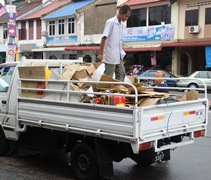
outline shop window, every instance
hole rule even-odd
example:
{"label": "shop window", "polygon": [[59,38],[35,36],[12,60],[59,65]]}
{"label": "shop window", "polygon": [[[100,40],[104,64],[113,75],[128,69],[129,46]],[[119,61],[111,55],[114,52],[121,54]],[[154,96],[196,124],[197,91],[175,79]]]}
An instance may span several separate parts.
{"label": "shop window", "polygon": [[68,34],[75,34],[75,19],[73,18],[69,18],[68,21]]}
{"label": "shop window", "polygon": [[62,20],[58,20],[58,34],[60,35],[64,35],[65,32],[64,31],[65,27],[64,29],[65,24],[64,23],[64,19]]}
{"label": "shop window", "polygon": [[69,54],[69,59],[77,59],[77,54]]}
{"label": "shop window", "polygon": [[55,34],[55,21],[49,21],[49,36],[54,36]]}
{"label": "shop window", "polygon": [[41,39],[41,29],[42,29],[41,25],[41,21],[39,18],[36,22],[37,26],[36,29],[37,29],[36,33],[36,37],[37,39]]}
{"label": "shop window", "polygon": [[154,25],[160,25],[163,21],[165,24],[169,24],[171,21],[171,7],[168,5],[164,5],[162,6],[150,7],[149,10],[149,26]]}
{"label": "shop window", "polygon": [[198,10],[189,10],[191,11],[186,11],[185,22],[185,26],[191,26],[198,25]]}
{"label": "shop window", "polygon": [[25,28],[21,29],[18,30],[19,40],[26,40],[26,34],[27,32]]}
{"label": "shop window", "polygon": [[33,30],[34,27],[34,23],[33,25],[34,22],[33,21],[29,21],[29,40],[33,40],[34,38],[34,28]]}
{"label": "shop window", "polygon": [[127,27],[137,27],[146,26],[146,18],[147,8],[142,8],[140,9],[136,9],[132,10],[132,14],[131,15],[127,21]]}
{"label": "shop window", "polygon": [[211,24],[211,17],[210,19],[211,15],[211,8],[206,8],[205,17],[205,24]]}

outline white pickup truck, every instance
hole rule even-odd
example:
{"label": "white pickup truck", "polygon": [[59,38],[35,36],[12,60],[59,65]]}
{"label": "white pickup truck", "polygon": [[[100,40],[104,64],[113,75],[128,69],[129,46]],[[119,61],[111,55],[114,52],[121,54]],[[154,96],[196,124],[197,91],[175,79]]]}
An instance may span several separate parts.
{"label": "white pickup truck", "polygon": [[[53,68],[63,72],[63,67],[73,61],[67,60],[46,60],[24,59],[18,63],[6,63],[0,65],[0,126],[0,155],[4,155],[12,151],[9,149],[24,148],[35,148],[40,150],[47,149],[59,148],[71,153],[71,166],[78,179],[96,179],[99,175],[103,177],[111,177],[113,174],[113,161],[119,162],[124,158],[128,157],[132,159],[140,165],[149,165],[157,161],[170,160],[170,150],[183,145],[193,143],[196,137],[206,136],[208,116],[208,104],[206,84],[204,90],[204,97],[189,101],[176,101],[171,103],[157,104],[148,106],[138,107],[138,101],[139,95],[135,86],[129,83],[120,83],[134,88],[135,94],[120,94],[120,96],[127,96],[134,99],[134,105],[129,107],[122,107],[92,103],[72,102],[71,96],[85,92],[71,91],[68,85],[74,81],[67,80],[51,79],[47,80],[29,79],[19,79],[18,67],[33,66],[44,66],[50,69]],[[23,81],[42,82],[48,82],[51,88],[41,89],[36,89],[44,92],[43,98],[22,97],[21,91],[35,91],[35,89],[20,86]],[[97,95],[102,94],[114,96],[111,92],[99,93],[96,92]],[[64,84],[65,89],[57,88],[56,84]],[[62,93],[64,98],[58,99],[53,97]],[[109,82],[95,82],[95,84],[105,83],[109,84]],[[110,82],[110,84],[121,84],[118,82]]]}

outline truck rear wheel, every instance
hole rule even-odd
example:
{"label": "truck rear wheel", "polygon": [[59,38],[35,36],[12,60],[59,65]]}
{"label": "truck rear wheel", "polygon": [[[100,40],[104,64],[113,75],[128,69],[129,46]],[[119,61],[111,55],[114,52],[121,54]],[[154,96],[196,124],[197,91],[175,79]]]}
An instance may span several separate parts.
{"label": "truck rear wheel", "polygon": [[97,179],[98,175],[98,165],[96,157],[94,152],[92,148],[88,145],[84,143],[77,143],[73,148],[71,154],[71,164],[73,171],[78,178],[82,180],[92,180]]}
{"label": "truck rear wheel", "polygon": [[0,155],[3,156],[9,153],[9,144],[6,138],[5,139],[5,135],[1,127],[0,129]]}

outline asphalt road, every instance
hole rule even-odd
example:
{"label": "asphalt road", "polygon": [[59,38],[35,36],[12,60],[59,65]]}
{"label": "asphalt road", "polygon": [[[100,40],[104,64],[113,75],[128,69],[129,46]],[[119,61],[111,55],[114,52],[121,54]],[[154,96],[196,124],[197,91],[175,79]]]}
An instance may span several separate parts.
{"label": "asphalt road", "polygon": [[[136,163],[129,159],[126,159],[119,163],[114,163],[114,177],[109,180],[179,180],[197,180],[201,179],[206,180],[211,180],[211,155],[210,151],[211,147],[211,126],[209,123],[207,138],[202,138],[196,139],[195,143],[187,146],[180,147],[171,152],[171,160],[163,163],[158,163],[148,167],[139,167]],[[52,152],[41,156],[35,155],[16,155],[5,157],[0,157],[0,180],[58,180],[65,180],[76,179],[71,170],[71,167],[67,165],[66,160],[66,156],[64,156],[60,153],[54,153]],[[209,119],[211,122],[211,110],[209,113]]]}

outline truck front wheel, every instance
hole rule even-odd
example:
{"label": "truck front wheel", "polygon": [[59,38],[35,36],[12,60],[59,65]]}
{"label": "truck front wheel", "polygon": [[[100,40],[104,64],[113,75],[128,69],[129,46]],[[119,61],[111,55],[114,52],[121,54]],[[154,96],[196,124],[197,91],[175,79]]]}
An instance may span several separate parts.
{"label": "truck front wheel", "polygon": [[92,180],[97,179],[98,175],[98,165],[96,157],[94,152],[92,148],[88,145],[84,143],[77,143],[73,148],[71,154],[71,164],[73,171],[78,178],[82,180]]}
{"label": "truck front wheel", "polygon": [[9,154],[9,144],[6,138],[5,139],[5,135],[1,127],[0,128],[0,155],[3,156],[7,154],[8,152]]}

